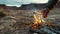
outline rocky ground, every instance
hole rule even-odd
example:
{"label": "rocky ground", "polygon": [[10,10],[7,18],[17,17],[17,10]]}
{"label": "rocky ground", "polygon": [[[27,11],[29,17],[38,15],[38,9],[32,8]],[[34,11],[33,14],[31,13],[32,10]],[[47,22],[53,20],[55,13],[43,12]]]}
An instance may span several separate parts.
{"label": "rocky ground", "polygon": [[[25,11],[27,10],[16,10],[12,12],[12,10],[9,11],[11,12],[4,12],[8,15],[4,16],[6,17],[0,18],[0,34],[30,34],[29,31],[29,26],[25,24],[33,23],[33,16],[31,15],[33,15],[31,11],[29,10]],[[41,24],[43,25],[38,31],[42,34],[60,34],[60,13],[59,15],[57,14],[55,15],[49,15],[46,19],[47,23],[46,24],[48,25],[45,25]],[[35,34],[36,34],[36,33],[35,32]]]}

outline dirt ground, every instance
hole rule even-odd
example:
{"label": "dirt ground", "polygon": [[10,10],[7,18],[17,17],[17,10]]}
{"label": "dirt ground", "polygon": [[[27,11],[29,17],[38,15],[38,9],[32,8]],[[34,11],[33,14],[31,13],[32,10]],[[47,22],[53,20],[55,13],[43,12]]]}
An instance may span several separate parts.
{"label": "dirt ground", "polygon": [[[29,26],[25,25],[29,23],[33,23],[33,19],[32,16],[33,16],[33,11],[30,10],[8,10],[9,11],[3,12],[6,13],[6,16],[2,18],[0,18],[0,34],[31,34],[29,33]],[[43,26],[42,28],[39,29],[39,32],[41,32],[41,34],[60,34],[60,13],[59,13],[59,10],[57,9],[56,10],[52,10],[56,12],[53,12],[51,11],[51,13],[49,13],[48,17],[46,19],[46,21],[52,23],[52,25],[49,25],[47,26],[47,25]],[[57,10],[58,10],[58,11]],[[57,12],[56,11],[57,11]],[[48,23],[49,24],[49,23]]]}

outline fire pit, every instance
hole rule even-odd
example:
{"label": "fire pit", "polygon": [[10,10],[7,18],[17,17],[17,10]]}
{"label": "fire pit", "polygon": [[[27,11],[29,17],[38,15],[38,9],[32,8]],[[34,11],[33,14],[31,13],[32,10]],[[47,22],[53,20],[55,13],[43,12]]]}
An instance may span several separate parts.
{"label": "fire pit", "polygon": [[29,32],[34,33],[40,34],[39,29],[40,29],[40,25],[36,25],[38,24],[31,26]]}

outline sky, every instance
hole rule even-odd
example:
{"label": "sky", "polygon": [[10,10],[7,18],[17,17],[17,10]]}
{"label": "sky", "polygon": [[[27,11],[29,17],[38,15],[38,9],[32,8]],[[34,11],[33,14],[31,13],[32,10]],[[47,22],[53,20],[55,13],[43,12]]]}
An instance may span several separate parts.
{"label": "sky", "polygon": [[34,3],[47,3],[49,1],[47,0],[0,0],[0,4],[6,4],[8,6],[15,6],[19,7],[23,4],[27,4]]}

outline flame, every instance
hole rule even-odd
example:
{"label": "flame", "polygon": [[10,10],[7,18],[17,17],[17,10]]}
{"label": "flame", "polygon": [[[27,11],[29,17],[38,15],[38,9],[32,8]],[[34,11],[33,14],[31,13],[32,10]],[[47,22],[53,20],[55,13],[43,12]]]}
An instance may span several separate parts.
{"label": "flame", "polygon": [[42,12],[36,12],[36,14],[34,14],[34,23],[33,28],[35,29],[43,22],[45,22],[43,18]]}
{"label": "flame", "polygon": [[41,18],[37,18],[35,14],[34,16],[34,20],[35,18],[34,23],[35,24],[39,24],[43,21],[42,20],[38,20]]}
{"label": "flame", "polygon": [[45,22],[43,18],[42,12],[38,12],[36,13],[37,15],[34,14],[34,24],[39,24],[43,22]]}

